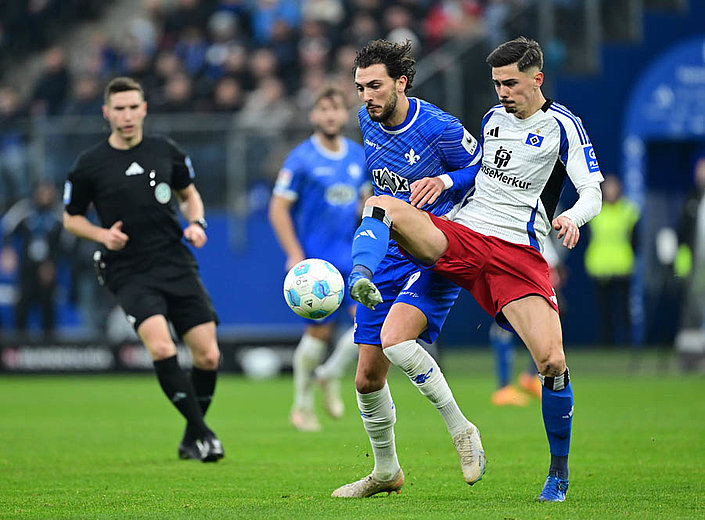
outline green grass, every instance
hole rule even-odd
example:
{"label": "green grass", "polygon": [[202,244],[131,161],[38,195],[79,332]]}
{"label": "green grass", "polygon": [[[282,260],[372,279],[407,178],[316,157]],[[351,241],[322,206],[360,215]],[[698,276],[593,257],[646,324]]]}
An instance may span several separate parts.
{"label": "green grass", "polygon": [[571,486],[565,504],[536,504],[548,464],[548,450],[537,401],[525,409],[494,408],[488,403],[493,384],[491,359],[487,353],[449,354],[443,358],[446,375],[464,412],[480,427],[489,463],[483,481],[472,487],[464,485],[452,444],[438,414],[396,370],[391,375],[390,384],[398,410],[397,449],[407,479],[402,494],[361,500],[331,499],[330,494],[335,487],[366,475],[373,465],[368,442],[355,407],[352,377],[346,380],[348,413],[340,422],[323,418],[324,431],[309,435],[294,431],[286,421],[291,399],[291,377],[260,382],[223,374],[208,420],[224,443],[227,458],[216,464],[176,460],[176,448],[184,423],[165,400],[153,376],[6,376],[0,379],[0,518],[302,518],[331,519],[472,518],[509,519],[548,518],[705,518],[705,377],[658,370],[659,357],[647,353],[638,371],[628,371],[629,357],[615,353],[578,351],[569,355],[576,400],[571,458]]}

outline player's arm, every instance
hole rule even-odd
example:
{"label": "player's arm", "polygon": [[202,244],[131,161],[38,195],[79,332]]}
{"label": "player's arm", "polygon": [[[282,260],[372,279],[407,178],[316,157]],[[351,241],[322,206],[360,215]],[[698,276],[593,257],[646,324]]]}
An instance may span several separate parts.
{"label": "player's arm", "polygon": [[78,214],[73,215],[64,210],[63,217],[63,227],[69,232],[79,237],[97,242],[103,244],[108,250],[117,251],[123,249],[129,239],[128,235],[122,232],[122,221],[117,221],[108,229],[98,226],[92,223],[83,215]]}
{"label": "player's arm", "polygon": [[180,211],[189,224],[183,232],[184,238],[197,248],[203,247],[208,239],[205,230],[204,206],[200,194],[193,183],[182,189],[176,191],[179,202]]}
{"label": "player's arm", "polygon": [[447,170],[445,174],[435,177],[428,177],[414,182],[411,186],[410,203],[417,207],[433,203],[444,190],[452,190],[462,194],[467,193],[474,184],[475,178],[481,166],[482,151],[478,141],[461,125],[459,121],[454,119],[445,129],[437,145],[438,152]]}
{"label": "player's arm", "polygon": [[69,232],[79,237],[103,244],[108,250],[115,251],[123,249],[130,238],[121,230],[123,222],[119,220],[113,223],[109,229],[93,224],[84,216],[93,198],[92,183],[86,178],[83,157],[79,157],[68,176],[64,189],[63,201],[65,208],[63,215],[63,227]]}
{"label": "player's arm", "polygon": [[274,193],[271,198],[268,213],[269,220],[279,243],[287,258],[286,267],[287,270],[291,269],[294,265],[305,258],[304,252],[296,233],[294,223],[291,214],[291,208],[294,201],[284,196]]}
{"label": "player's arm", "polygon": [[578,242],[580,235],[579,228],[600,213],[602,202],[602,195],[600,187],[603,178],[598,165],[593,148],[579,119],[575,118],[560,118],[559,122],[564,123],[561,130],[560,159],[566,167],[567,174],[576,188],[579,198],[573,206],[556,217],[552,223],[552,227],[558,231],[557,237],[562,240],[562,245],[572,250]]}

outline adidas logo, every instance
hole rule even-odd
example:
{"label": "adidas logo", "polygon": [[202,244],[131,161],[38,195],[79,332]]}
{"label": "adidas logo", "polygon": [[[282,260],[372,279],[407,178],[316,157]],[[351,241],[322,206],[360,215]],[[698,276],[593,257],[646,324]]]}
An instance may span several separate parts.
{"label": "adidas logo", "polygon": [[125,172],[125,176],[130,176],[142,174],[144,173],[144,169],[137,163],[136,162],[132,162],[131,164]]}
{"label": "adidas logo", "polygon": [[356,239],[360,237],[364,236],[374,239],[372,240],[377,240],[377,238],[373,232],[372,230],[365,230],[356,235],[355,238]]}

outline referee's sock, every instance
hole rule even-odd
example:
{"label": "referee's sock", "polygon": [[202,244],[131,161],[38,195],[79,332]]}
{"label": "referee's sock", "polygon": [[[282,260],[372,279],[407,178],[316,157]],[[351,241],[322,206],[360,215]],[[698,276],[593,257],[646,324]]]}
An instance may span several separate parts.
{"label": "referee's sock", "polygon": [[390,230],[392,222],[383,209],[379,207],[366,206],[363,211],[363,217],[360,225],[355,232],[352,247],[352,265],[356,267],[361,266],[365,267],[370,273],[374,273],[379,264],[384,258],[387,252],[388,244],[390,237]]}
{"label": "referee's sock", "polygon": [[194,366],[191,372],[191,380],[199,406],[200,406],[203,416],[205,416],[213,398],[217,377],[217,370],[210,370],[200,369]]}
{"label": "referee's sock", "polygon": [[187,422],[186,439],[198,438],[208,433],[213,433],[206,425],[191,382],[178,363],[176,354],[174,356],[161,360],[157,360],[153,362],[158,380],[166,396],[185,418]]}

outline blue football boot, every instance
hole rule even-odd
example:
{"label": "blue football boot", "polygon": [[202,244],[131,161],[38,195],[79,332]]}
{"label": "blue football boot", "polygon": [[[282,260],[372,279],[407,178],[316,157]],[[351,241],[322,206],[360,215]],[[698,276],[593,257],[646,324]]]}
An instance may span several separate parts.
{"label": "blue football boot", "polygon": [[545,502],[563,502],[565,499],[569,484],[568,479],[563,479],[555,475],[548,474],[547,478],[542,491],[537,499],[538,501]]}

